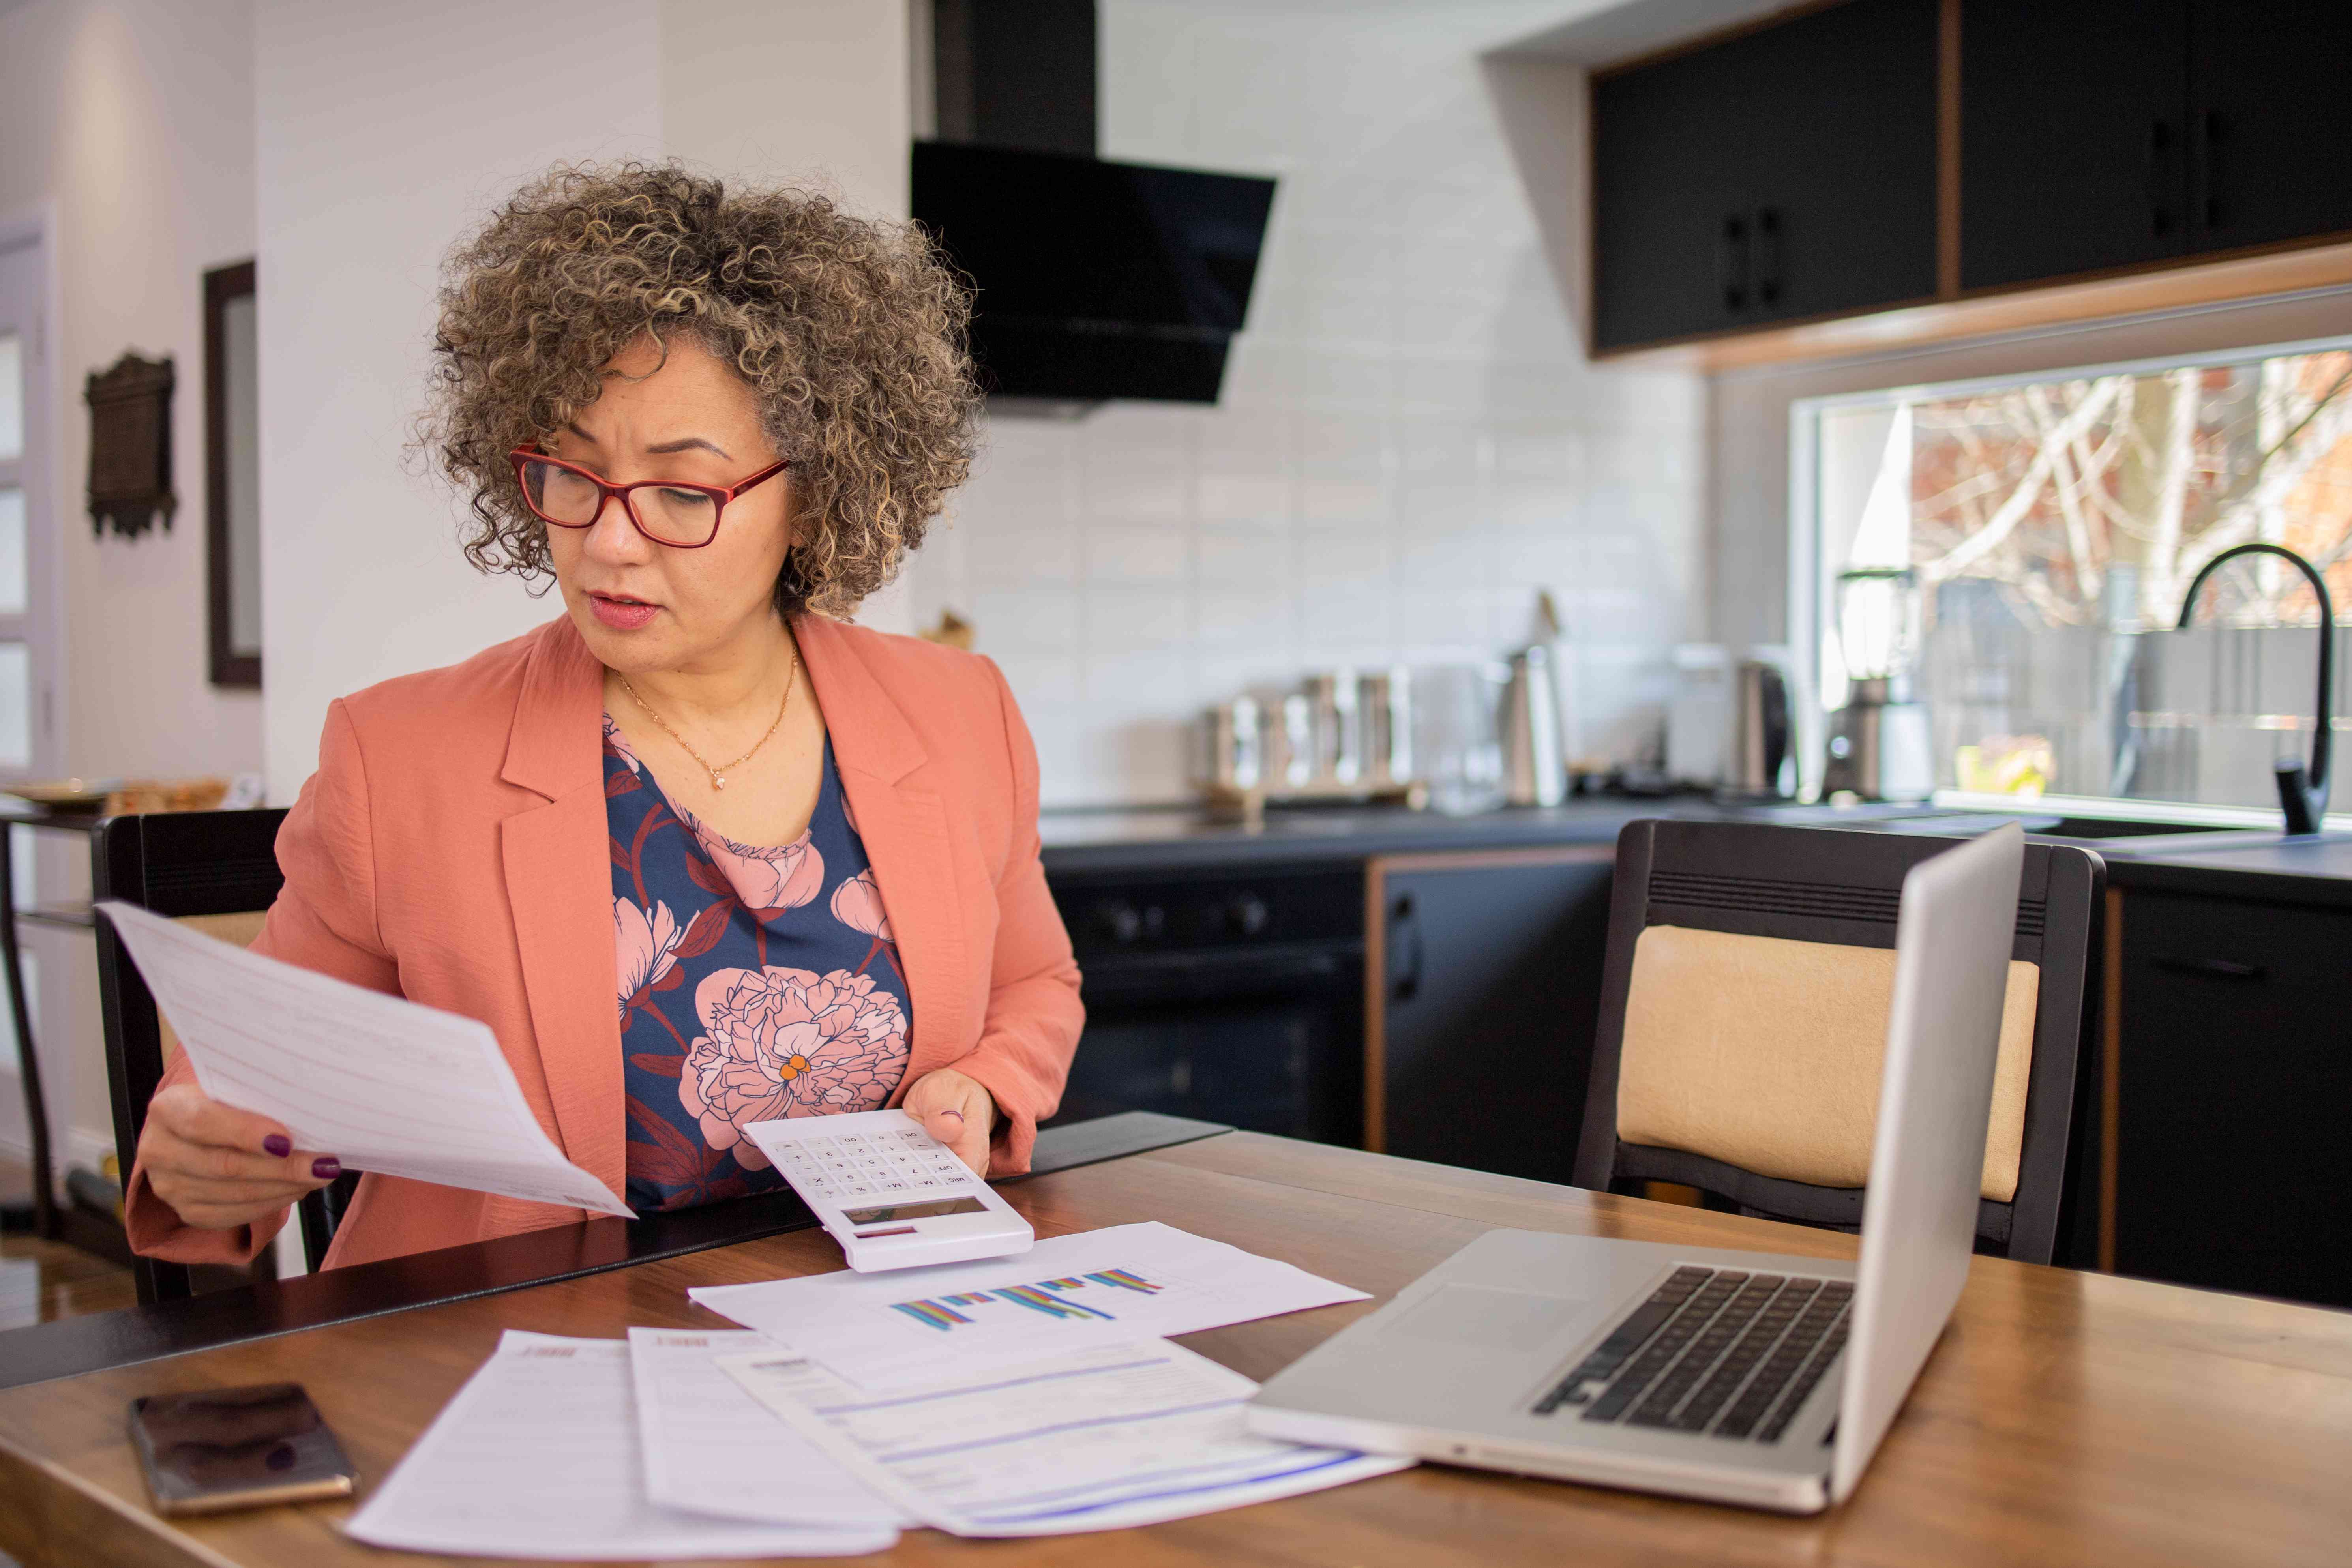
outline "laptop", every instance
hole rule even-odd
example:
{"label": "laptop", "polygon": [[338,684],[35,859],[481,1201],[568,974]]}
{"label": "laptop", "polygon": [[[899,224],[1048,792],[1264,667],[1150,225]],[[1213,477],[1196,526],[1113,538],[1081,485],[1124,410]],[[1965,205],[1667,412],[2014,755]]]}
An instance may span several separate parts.
{"label": "laptop", "polygon": [[1853,1262],[1507,1229],[1493,1230],[1264,1385],[1246,1412],[1252,1430],[1285,1438],[1790,1511],[1812,1513],[1850,1496],[1949,1318],[1972,1256],[1999,1033],[2022,868],[2022,833],[2013,823],[1925,860],[1906,875],[1900,900],[1895,978],[1858,1260]]}

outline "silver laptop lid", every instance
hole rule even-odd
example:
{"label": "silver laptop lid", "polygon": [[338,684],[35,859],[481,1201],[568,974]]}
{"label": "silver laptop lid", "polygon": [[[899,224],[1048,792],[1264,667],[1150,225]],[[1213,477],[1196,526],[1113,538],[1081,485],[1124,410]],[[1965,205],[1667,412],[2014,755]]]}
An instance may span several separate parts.
{"label": "silver laptop lid", "polygon": [[1832,1468],[1832,1500],[1842,1502],[1851,1494],[1948,1321],[1965,1281],[1973,1247],[2000,1033],[2022,870],[2023,833],[2013,822],[1919,864],[1906,876],[1898,917],[1896,969],[1871,1167],[1865,1194],[1852,1333],[1848,1341]]}

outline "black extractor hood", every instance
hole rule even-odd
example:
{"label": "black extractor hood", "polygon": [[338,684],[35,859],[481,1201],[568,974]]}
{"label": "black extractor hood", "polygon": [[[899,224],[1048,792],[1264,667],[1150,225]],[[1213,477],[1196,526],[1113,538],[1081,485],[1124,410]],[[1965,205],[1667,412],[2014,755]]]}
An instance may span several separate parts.
{"label": "black extractor hood", "polygon": [[1110,398],[1216,403],[1232,338],[1244,325],[1276,186],[1266,178],[1113,162],[1093,157],[1095,44],[1093,0],[934,0],[933,58],[937,139],[916,142],[911,155],[911,210],[976,289],[971,350],[993,407],[1076,410]]}
{"label": "black extractor hood", "polygon": [[912,211],[976,287],[973,355],[991,396],[1082,403],[1118,398],[1215,403],[1232,337],[1244,324],[1274,191],[1274,181],[1014,150],[924,142],[913,148]]}

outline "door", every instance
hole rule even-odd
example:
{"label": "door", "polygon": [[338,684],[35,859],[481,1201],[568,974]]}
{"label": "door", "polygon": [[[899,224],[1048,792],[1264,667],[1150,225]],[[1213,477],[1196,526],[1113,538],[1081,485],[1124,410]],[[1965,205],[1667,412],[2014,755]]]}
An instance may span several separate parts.
{"label": "door", "polygon": [[48,526],[46,479],[39,461],[47,438],[47,378],[40,309],[41,250],[37,244],[0,242],[0,778],[17,780],[39,771],[48,756],[43,681],[47,673],[36,650],[47,640],[36,585],[43,577]]}
{"label": "door", "polygon": [[2352,230],[2352,100],[2344,89],[2347,60],[2352,58],[2352,7],[2338,0],[2191,0],[2189,63],[2191,251],[2221,250]]}
{"label": "door", "polygon": [[1936,289],[1937,0],[1852,0],[1726,41],[1596,79],[1592,90],[1596,347],[1607,348],[1931,298]]}
{"label": "door", "polygon": [[1961,285],[1968,289],[1996,287],[2143,263],[2180,255],[2187,245],[2189,185],[2187,83],[2189,0],[1966,0],[1961,16]]}
{"label": "door", "polygon": [[1368,1147],[1393,1155],[1564,1184],[1570,1178],[1580,1125],[1606,947],[1613,846],[1543,850],[1400,857],[1374,860],[1368,868],[1366,1071]]}
{"label": "door", "polygon": [[2116,1270],[2177,1283],[2352,1307],[2352,1258],[2342,1242],[2352,1203],[2352,1142],[2344,1136],[2344,1108],[2352,1102],[2352,1024],[2346,1016],[2343,954],[2352,948],[2352,913],[2335,910],[2200,898],[2129,889],[2121,902],[2121,1000],[2116,1068]]}
{"label": "door", "polygon": [[[52,531],[47,466],[50,387],[43,321],[43,251],[36,239],[0,229],[0,783],[21,780],[54,769],[57,751],[48,722],[53,710],[46,683],[54,678],[47,650],[54,646],[48,580]],[[56,1007],[45,1018],[40,976],[50,946],[42,934],[27,933],[23,966],[37,1038],[57,1035]],[[36,837],[27,829],[7,829],[14,835],[15,895],[20,909],[35,902]],[[0,1098],[0,1136],[22,1142],[29,1138],[14,1090]],[[0,998],[0,1073],[18,1074],[18,1048],[5,1000]],[[50,1107],[53,1120],[70,1099],[51,1053]],[[58,845],[44,858],[55,864]]]}

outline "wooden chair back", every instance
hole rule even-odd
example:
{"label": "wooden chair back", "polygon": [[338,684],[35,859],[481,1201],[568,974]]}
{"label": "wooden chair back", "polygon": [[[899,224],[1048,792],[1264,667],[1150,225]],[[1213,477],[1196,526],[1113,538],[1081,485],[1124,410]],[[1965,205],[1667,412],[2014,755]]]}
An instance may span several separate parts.
{"label": "wooden chair back", "polygon": [[[1601,1001],[1575,1182],[1601,1191],[1652,1181],[1687,1184],[1741,1212],[1848,1230],[1859,1226],[1889,999],[1901,883],[1910,868],[1958,841],[1904,833],[1761,824],[1637,820],[1620,835]],[[1979,1249],[2042,1263],[2084,1258],[2095,1220],[2094,1097],[2084,1092],[2105,869],[2097,855],[2077,847],[2029,843],[2025,852],[2000,1073],[1978,1226]]]}
{"label": "wooden chair back", "polygon": [[[189,924],[222,939],[249,943],[283,883],[274,847],[284,810],[165,813],[117,817],[101,824],[92,837],[93,897],[127,901]],[[126,1180],[133,1163],[148,1105],[176,1044],[135,966],[108,922],[100,919],[96,931],[104,1042],[118,1159]],[[319,1265],[352,1178],[304,1199],[297,1210],[311,1268]],[[193,1292],[191,1271],[184,1266],[142,1258],[134,1259],[135,1282],[142,1303],[184,1298]]]}

